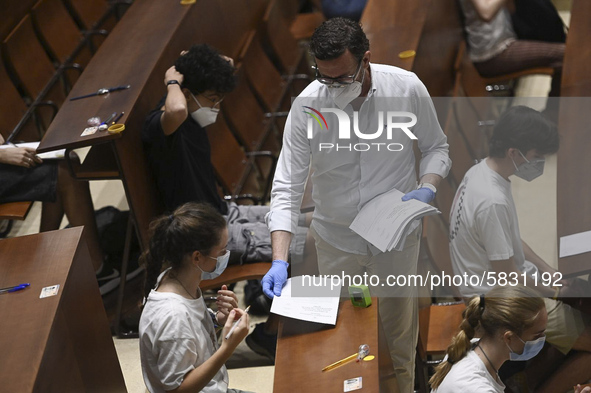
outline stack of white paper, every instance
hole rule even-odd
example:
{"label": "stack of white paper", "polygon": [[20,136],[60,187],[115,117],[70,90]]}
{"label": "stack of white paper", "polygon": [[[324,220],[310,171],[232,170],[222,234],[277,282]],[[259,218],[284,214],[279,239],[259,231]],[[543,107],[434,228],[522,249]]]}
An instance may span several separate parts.
{"label": "stack of white paper", "polygon": [[321,287],[310,287],[309,292],[317,296],[306,297],[296,296],[292,293],[292,287],[298,286],[297,293],[308,292],[302,286],[314,282],[318,283],[321,281],[318,277],[314,280],[308,276],[309,280],[303,279],[303,276],[299,276],[288,279],[286,284],[283,288],[280,297],[274,296],[270,312],[280,315],[296,319],[317,323],[335,325],[339,306],[341,286],[330,286],[330,279],[327,286]]}
{"label": "stack of white paper", "polygon": [[404,246],[404,241],[409,233],[416,228],[418,224],[416,220],[428,215],[432,215],[440,213],[436,208],[430,205],[414,199],[403,202],[401,199],[404,194],[396,189],[393,189],[370,200],[360,211],[349,228],[358,234],[381,252],[396,250],[402,250]]}

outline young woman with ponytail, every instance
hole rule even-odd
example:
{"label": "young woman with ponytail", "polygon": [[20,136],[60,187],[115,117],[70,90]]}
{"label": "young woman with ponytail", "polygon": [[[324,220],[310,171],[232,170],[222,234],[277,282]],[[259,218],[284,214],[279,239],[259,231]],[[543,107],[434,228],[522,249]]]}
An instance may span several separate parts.
{"label": "young woman with ponytail", "polygon": [[[224,364],[248,332],[249,316],[238,308],[237,296],[225,286],[218,292],[217,301],[218,310],[216,314],[206,307],[199,285],[202,279],[212,279],[220,275],[227,265],[229,253],[226,249],[228,234],[225,219],[213,207],[203,204],[188,203],[176,209],[172,214],[158,218],[151,223],[149,248],[142,256],[142,261],[147,271],[145,290],[146,299],[139,326],[140,340],[140,353],[144,380],[149,392],[238,392],[228,388],[228,374]],[[223,340],[218,349],[215,329],[218,325],[223,326]],[[238,318],[242,318],[228,339],[224,338]]]}
{"label": "young woman with ponytail", "polygon": [[[436,367],[436,371],[430,380],[433,393],[474,393],[503,393],[505,388],[497,373],[502,364],[508,360],[526,360],[535,356],[544,345],[547,316],[544,302],[535,290],[522,286],[514,287],[495,287],[486,295],[476,296],[471,299],[464,312],[460,332],[456,335],[447,349],[444,361]],[[476,331],[481,338],[475,341]]]}

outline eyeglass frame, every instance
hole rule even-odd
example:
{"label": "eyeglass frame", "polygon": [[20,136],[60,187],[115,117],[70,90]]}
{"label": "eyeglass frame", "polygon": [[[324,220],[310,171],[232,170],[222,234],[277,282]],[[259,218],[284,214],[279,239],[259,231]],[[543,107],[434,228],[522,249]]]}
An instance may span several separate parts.
{"label": "eyeglass frame", "polygon": [[[332,86],[336,83],[340,85],[350,85],[354,83],[362,67],[361,68],[363,61],[363,57],[360,61],[354,74],[352,75],[342,77],[334,78],[327,77],[323,76],[319,73],[317,64],[311,67],[315,69],[315,79],[321,83],[328,86]],[[350,81],[345,81],[342,79],[350,79]]]}

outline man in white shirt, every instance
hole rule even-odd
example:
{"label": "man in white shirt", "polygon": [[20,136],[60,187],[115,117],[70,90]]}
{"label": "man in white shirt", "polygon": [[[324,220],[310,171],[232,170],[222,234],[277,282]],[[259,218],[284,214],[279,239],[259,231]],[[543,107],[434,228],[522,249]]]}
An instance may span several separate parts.
{"label": "man in white shirt", "polygon": [[567,392],[574,384],[591,379],[591,369],[588,365],[591,360],[591,339],[590,318],[560,301],[552,300],[559,294],[553,286],[555,282],[563,285],[560,294],[564,296],[575,295],[567,280],[561,280],[561,275],[544,261],[521,239],[517,214],[511,191],[510,175],[515,175],[529,182],[542,174],[546,155],[555,153],[559,146],[559,138],[555,127],[538,112],[528,107],[518,106],[508,110],[497,122],[489,146],[489,156],[467,172],[456,193],[450,216],[450,251],[454,273],[471,277],[483,277],[483,280],[467,280],[466,284],[458,288],[464,297],[485,294],[495,285],[513,285],[520,283],[537,289],[545,298],[548,320],[546,332],[548,342],[565,354],[574,349],[582,352],[569,357],[544,383],[543,387],[535,392]]}
{"label": "man in white shirt", "polygon": [[[319,272],[323,275],[377,276],[380,282],[369,287],[371,295],[379,297],[379,315],[386,334],[400,392],[413,392],[415,351],[418,331],[418,320],[416,290],[413,286],[391,286],[386,283],[387,276],[416,274],[421,225],[417,222],[407,236],[402,250],[381,253],[348,227],[363,206],[373,198],[394,188],[404,193],[403,201],[413,198],[428,203],[433,200],[438,184],[447,174],[451,165],[446,138],[439,125],[428,92],[415,74],[395,67],[370,63],[369,41],[358,23],[342,18],[333,18],[323,23],[311,37],[310,50],[317,64],[317,77],[293,103],[285,128],[283,145],[274,179],[271,206],[267,221],[271,233],[274,263],[263,280],[263,288],[268,297],[279,296],[287,276],[287,253],[297,222],[306,181],[310,172],[315,208],[311,229],[316,244]],[[417,187],[413,142],[416,138],[421,154],[419,176],[421,184]],[[349,283],[344,281],[344,293]]]}

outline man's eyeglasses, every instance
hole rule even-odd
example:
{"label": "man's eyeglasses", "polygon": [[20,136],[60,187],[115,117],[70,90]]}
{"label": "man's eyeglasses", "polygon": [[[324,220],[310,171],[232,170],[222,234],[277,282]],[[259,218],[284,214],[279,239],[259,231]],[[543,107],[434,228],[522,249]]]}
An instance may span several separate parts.
{"label": "man's eyeglasses", "polygon": [[362,60],[360,60],[356,70],[353,75],[334,78],[322,76],[319,72],[317,66],[312,66],[315,70],[315,76],[318,81],[323,84],[330,86],[334,84],[341,85],[348,85],[352,84],[355,80],[361,68],[363,58]]}

